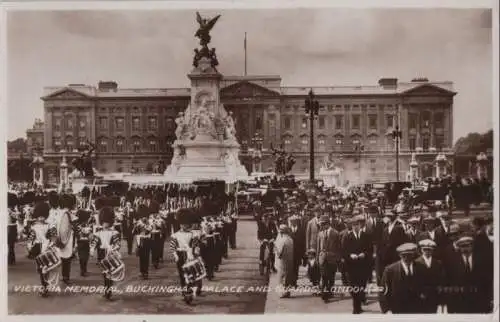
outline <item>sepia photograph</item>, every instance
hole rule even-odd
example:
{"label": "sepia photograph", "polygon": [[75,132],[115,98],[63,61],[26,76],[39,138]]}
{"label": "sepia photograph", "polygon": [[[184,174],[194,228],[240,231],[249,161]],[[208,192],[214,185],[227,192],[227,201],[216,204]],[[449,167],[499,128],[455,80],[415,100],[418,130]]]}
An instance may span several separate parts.
{"label": "sepia photograph", "polygon": [[435,314],[491,314],[498,309],[495,285],[498,263],[494,201],[495,167],[494,132],[497,128],[494,51],[498,4],[474,8],[473,0],[468,7],[311,7],[193,6],[147,10],[65,6],[64,10],[4,8],[6,87],[3,113],[6,129],[6,183],[5,285],[8,316],[64,315],[293,314]]}

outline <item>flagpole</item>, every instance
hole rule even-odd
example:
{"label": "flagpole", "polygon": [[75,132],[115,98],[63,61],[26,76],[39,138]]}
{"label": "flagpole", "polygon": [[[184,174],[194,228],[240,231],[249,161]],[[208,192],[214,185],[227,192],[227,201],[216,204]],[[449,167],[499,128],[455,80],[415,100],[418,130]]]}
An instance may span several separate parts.
{"label": "flagpole", "polygon": [[247,76],[247,34],[245,31],[244,44],[244,75]]}

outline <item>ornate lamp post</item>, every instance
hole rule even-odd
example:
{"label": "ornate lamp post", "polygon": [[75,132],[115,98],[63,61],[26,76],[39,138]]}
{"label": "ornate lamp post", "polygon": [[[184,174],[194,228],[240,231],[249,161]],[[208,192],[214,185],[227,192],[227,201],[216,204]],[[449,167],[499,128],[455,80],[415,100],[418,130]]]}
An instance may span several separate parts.
{"label": "ornate lamp post", "polygon": [[400,140],[402,137],[402,132],[399,128],[399,125],[396,125],[394,129],[394,130],[391,131],[390,134],[395,141],[396,147],[396,155],[395,153],[396,161],[396,181],[399,182],[399,146]]}
{"label": "ornate lamp post", "polygon": [[314,117],[318,115],[320,106],[319,103],[315,98],[314,91],[313,93],[312,88],[309,92],[308,96],[305,101],[305,108],[306,114],[309,114],[310,128],[310,183],[314,183],[315,179],[315,175],[314,173],[315,167],[314,144]]}
{"label": "ornate lamp post", "polygon": [[483,177],[487,177],[487,173],[486,166],[488,162],[488,158],[486,154],[483,152],[482,152],[478,154],[476,158],[477,177],[478,179],[482,179]]}
{"label": "ornate lamp post", "polygon": [[436,157],[435,161],[436,165],[436,177],[439,178],[446,175],[446,170],[447,160],[446,156],[442,153],[439,153]]}

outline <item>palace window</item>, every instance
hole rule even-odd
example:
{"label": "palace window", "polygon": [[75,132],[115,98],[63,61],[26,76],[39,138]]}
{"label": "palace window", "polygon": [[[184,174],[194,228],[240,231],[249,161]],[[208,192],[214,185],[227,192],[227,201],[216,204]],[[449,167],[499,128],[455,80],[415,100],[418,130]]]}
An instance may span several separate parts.
{"label": "palace window", "polygon": [[73,119],[68,117],[67,119],[66,117],[66,121],[65,128],[67,130],[73,130],[74,126],[74,124]]}
{"label": "palace window", "polygon": [[59,118],[55,118],[54,123],[54,127],[55,131],[61,131],[61,119]]}
{"label": "palace window", "polygon": [[360,127],[360,116],[358,115],[352,115],[352,128],[355,129],[359,129]]}
{"label": "palace window", "polygon": [[318,125],[319,129],[324,129],[325,127],[325,116],[319,116],[318,121]]}
{"label": "palace window", "polygon": [[352,142],[352,144],[356,146],[360,145],[360,140],[358,139],[354,139]]}
{"label": "palace window", "polygon": [[157,152],[157,141],[154,139],[150,139],[149,142],[149,148],[150,152]]}
{"label": "palace window", "polygon": [[341,115],[336,115],[335,118],[335,129],[342,129],[343,127],[343,116]]}
{"label": "palace window", "polygon": [[167,131],[168,132],[170,133],[175,131],[176,125],[174,119],[171,117],[166,117],[165,120],[165,127]]}
{"label": "palace window", "polygon": [[422,140],[422,145],[423,151],[428,151],[430,146],[430,141],[429,137],[424,137]]}
{"label": "palace window", "polygon": [[115,129],[118,131],[124,131],[125,126],[124,125],[124,118],[122,117],[116,117],[115,122]]}
{"label": "palace window", "polygon": [[71,152],[73,151],[75,147],[73,138],[71,137],[67,137],[66,140],[66,145],[65,150],[66,148],[67,152]]}
{"label": "palace window", "polygon": [[417,127],[418,119],[418,115],[413,113],[410,113],[409,116],[409,128],[412,129],[416,129]]}
{"label": "palace window", "polygon": [[290,138],[286,138],[284,141],[285,146],[287,146],[291,145],[291,139]]}
{"label": "palace window", "polygon": [[389,128],[393,128],[394,126],[394,116],[392,115],[386,115],[386,127]]}
{"label": "palace window", "polygon": [[259,116],[257,116],[255,122],[255,130],[257,131],[261,131],[263,126],[262,118]]}
{"label": "palace window", "polygon": [[421,114],[421,118],[422,122],[421,123],[422,127],[426,128],[430,127],[430,112],[428,111],[423,111]]}
{"label": "palace window", "polygon": [[307,126],[308,118],[302,118],[301,128],[303,129],[307,129]]}
{"label": "palace window", "polygon": [[342,139],[336,139],[335,142],[335,144],[339,146],[343,144],[343,143]]}
{"label": "palace window", "polygon": [[81,118],[79,121],[79,126],[80,130],[85,130],[86,126],[86,120],[85,118]]}
{"label": "palace window", "polygon": [[301,149],[304,153],[305,152],[308,150],[309,144],[309,138],[304,136],[304,137],[301,138]]}
{"label": "palace window", "polygon": [[435,146],[438,151],[442,150],[444,147],[444,137],[442,136],[436,136],[435,139]]}
{"label": "palace window", "polygon": [[123,152],[124,148],[124,140],[123,138],[120,138],[116,139],[116,145],[115,143],[116,152],[121,153]]}
{"label": "palace window", "polygon": [[411,151],[415,151],[416,147],[416,138],[414,137],[410,137],[409,140],[409,148]]}
{"label": "palace window", "polygon": [[60,151],[61,147],[61,140],[58,138],[57,138],[53,140],[53,148],[55,152],[56,150],[56,152]]}
{"label": "palace window", "polygon": [[434,114],[434,124],[435,128],[443,129],[444,127],[444,114],[440,112]]}
{"label": "palace window", "polygon": [[98,152],[105,153],[107,152],[107,140],[103,138],[104,139],[100,139],[98,145]]}
{"label": "palace window", "polygon": [[289,116],[285,116],[284,119],[284,128],[285,130],[289,130],[291,127],[291,120]]}
{"label": "palace window", "polygon": [[369,141],[370,147],[373,149],[375,149],[377,144],[377,139],[375,138],[371,138]]}
{"label": "palace window", "polygon": [[139,138],[134,138],[133,141],[133,152],[140,152],[141,150],[141,142]]}
{"label": "palace window", "polygon": [[148,118],[148,125],[149,129],[154,131],[157,130],[158,126],[157,118],[153,116]]}
{"label": "palace window", "polygon": [[140,123],[140,117],[135,116],[137,117],[132,117],[132,130],[135,131],[140,131],[141,128]]}
{"label": "palace window", "polygon": [[102,130],[107,130],[108,128],[108,121],[107,117],[100,117],[99,120],[99,128]]}
{"label": "palace window", "polygon": [[369,128],[372,129],[377,129],[377,115],[368,115],[369,124]]}

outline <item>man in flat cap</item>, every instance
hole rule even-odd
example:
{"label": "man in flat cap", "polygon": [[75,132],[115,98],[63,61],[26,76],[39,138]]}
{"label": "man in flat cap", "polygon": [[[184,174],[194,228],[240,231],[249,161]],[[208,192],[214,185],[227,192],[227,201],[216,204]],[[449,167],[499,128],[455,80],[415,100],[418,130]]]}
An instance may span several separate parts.
{"label": "man in flat cap", "polygon": [[384,288],[380,295],[380,305],[383,313],[391,312],[395,314],[399,314],[403,313],[410,314],[416,314],[421,312],[421,297],[422,295],[419,276],[415,261],[417,249],[417,245],[410,243],[404,243],[397,247],[397,251],[399,255],[400,260],[386,267],[383,274],[381,285]]}
{"label": "man in flat cap", "polygon": [[459,313],[463,314],[480,313],[491,313],[493,308],[493,267],[489,267],[488,263],[480,256],[473,252],[473,247],[474,240],[470,233],[466,232],[455,242],[458,251],[456,252],[449,269],[447,272],[448,280],[447,278],[449,288],[447,288],[448,294],[447,309],[448,313]]}
{"label": "man in flat cap", "polygon": [[319,222],[321,226],[321,230],[318,235],[317,246],[318,261],[321,271],[322,281],[321,288],[323,301],[327,303],[332,294],[332,287],[335,281],[335,276],[341,255],[341,242],[339,234],[335,229],[330,226],[330,219],[326,214],[320,217]]}
{"label": "man in flat cap", "polygon": [[441,261],[433,257],[433,253],[436,247],[436,243],[430,239],[422,239],[418,244],[422,254],[415,262],[418,267],[421,268],[422,276],[422,284],[424,297],[422,300],[422,313],[436,313],[439,305],[444,304],[442,297],[442,290],[444,285],[445,275],[444,267]]}
{"label": "man in flat cap", "polygon": [[351,294],[353,301],[353,314],[358,314],[362,313],[361,305],[365,297],[364,291],[367,281],[367,275],[372,273],[367,271],[367,268],[371,268],[370,263],[373,257],[372,246],[369,237],[361,228],[361,226],[365,219],[363,215],[359,215],[352,218],[352,231],[348,234],[345,237],[342,248],[342,255],[348,279],[348,284],[354,288]]}
{"label": "man in flat cap", "polygon": [[[293,240],[294,254],[294,272],[295,280],[293,284],[296,288],[299,272],[299,268],[301,264],[305,258],[306,246],[305,242],[306,240],[306,234],[300,218],[297,214],[294,214],[288,218],[289,224],[290,236]],[[296,211],[296,209],[293,210]]]}

